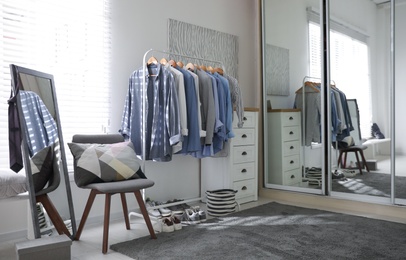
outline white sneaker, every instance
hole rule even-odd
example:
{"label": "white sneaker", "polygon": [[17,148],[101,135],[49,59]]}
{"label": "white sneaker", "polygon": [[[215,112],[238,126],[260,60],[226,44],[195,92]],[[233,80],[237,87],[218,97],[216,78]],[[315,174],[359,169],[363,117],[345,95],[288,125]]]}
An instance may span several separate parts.
{"label": "white sneaker", "polygon": [[[172,215],[172,211],[169,209],[165,207],[161,207],[163,208],[158,208],[158,210],[163,217],[170,217]],[[161,202],[155,202],[155,205],[163,205],[163,203]]]}
{"label": "white sneaker", "polygon": [[196,224],[200,223],[200,220],[199,213],[194,211],[193,209],[186,209],[184,215],[184,217],[183,222],[187,224]]}
{"label": "white sneaker", "polygon": [[156,218],[160,218],[162,217],[160,211],[157,209],[150,209],[155,206],[155,202],[148,200],[147,200],[145,204],[149,215]]}
{"label": "white sneaker", "polygon": [[175,229],[174,224],[170,218],[164,218],[162,221],[162,231],[165,232],[173,232]]}
{"label": "white sneaker", "polygon": [[[174,226],[174,230],[181,230],[182,228],[181,220],[175,215],[173,216],[172,217],[172,221]],[[180,217],[181,219],[181,216]]]}

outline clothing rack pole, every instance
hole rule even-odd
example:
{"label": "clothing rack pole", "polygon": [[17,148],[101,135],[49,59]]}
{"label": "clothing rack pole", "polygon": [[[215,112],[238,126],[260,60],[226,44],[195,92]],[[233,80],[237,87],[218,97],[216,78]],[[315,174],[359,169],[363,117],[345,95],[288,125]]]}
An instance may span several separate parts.
{"label": "clothing rack pole", "polygon": [[[145,163],[146,159],[145,155],[146,149],[145,137],[146,129],[146,92],[147,88],[146,84],[147,70],[147,55],[154,52],[171,55],[180,56],[186,58],[203,61],[220,64],[221,67],[224,72],[226,71],[222,62],[220,61],[213,60],[190,56],[176,53],[162,50],[150,49],[144,53],[143,58],[143,77],[144,79],[142,83],[142,131],[142,157],[141,168],[144,173],[145,171]],[[169,206],[177,205],[190,202],[197,201],[201,200],[201,197],[192,198],[184,200],[177,202],[166,204],[158,205],[151,208],[152,209],[157,209]],[[142,217],[142,215],[138,213],[133,212],[129,212],[129,218],[132,216]],[[145,190],[142,190],[142,196],[145,202]],[[153,218],[156,220],[158,219]]]}

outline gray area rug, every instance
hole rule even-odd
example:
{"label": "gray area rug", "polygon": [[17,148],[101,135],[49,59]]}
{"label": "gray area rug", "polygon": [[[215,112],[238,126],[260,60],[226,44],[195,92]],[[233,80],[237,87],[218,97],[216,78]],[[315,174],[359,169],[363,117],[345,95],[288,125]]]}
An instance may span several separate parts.
{"label": "gray area rug", "polygon": [[[352,178],[346,178],[346,180],[333,180],[332,189],[334,191],[350,193],[378,196],[386,197],[390,197],[391,191],[391,179],[390,174],[373,172],[365,172],[361,175],[357,175]],[[396,197],[401,198],[406,198],[406,177],[395,176],[395,185]]]}
{"label": "gray area rug", "polygon": [[264,205],[234,213],[224,217],[211,219],[202,224],[190,226],[185,226],[179,231],[158,234],[156,240],[144,237],[130,241],[112,245],[111,249],[135,259],[295,259],[406,259],[406,225],[402,224],[318,210],[285,205],[274,203],[269,203]]}

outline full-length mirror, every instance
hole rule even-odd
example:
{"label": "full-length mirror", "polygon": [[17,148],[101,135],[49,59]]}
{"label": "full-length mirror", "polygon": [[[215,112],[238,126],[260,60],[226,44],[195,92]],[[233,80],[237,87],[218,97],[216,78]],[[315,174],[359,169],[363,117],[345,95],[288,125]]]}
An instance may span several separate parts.
{"label": "full-length mirror", "polygon": [[16,98],[19,121],[13,127],[20,129],[21,143],[21,150],[17,149],[13,155],[19,158],[18,153],[22,152],[22,156],[29,186],[29,191],[33,224],[33,230],[35,238],[57,234],[65,234],[70,237],[74,236],[76,229],[73,206],[65,153],[56,97],[54,80],[52,75],[11,64],[10,69],[12,77],[13,92]]}
{"label": "full-length mirror", "polygon": [[[315,193],[330,190],[332,195],[346,198],[390,203],[394,191],[399,204],[406,196],[403,192],[404,153],[402,107],[406,103],[401,100],[402,96],[394,93],[403,93],[404,73],[397,73],[393,80],[392,59],[396,69],[402,68],[406,58],[404,53],[405,32],[399,28],[406,14],[406,1],[362,0],[357,1],[343,0],[330,0],[325,11],[329,27],[328,42],[329,52],[328,73],[322,69],[322,40],[320,17],[323,12],[320,0],[262,0],[263,28],[263,97],[265,153],[264,178],[266,187]],[[331,136],[328,145],[331,157],[324,157],[320,135],[322,128],[321,119],[324,115],[327,120],[326,124]],[[320,80],[328,76],[331,82],[325,99],[321,98]],[[396,15],[394,31],[390,21],[392,13]],[[329,167],[322,167],[326,160],[330,160]],[[397,120],[392,119],[392,105]],[[396,51],[395,59],[391,58],[391,51]],[[396,82],[394,92],[391,88],[392,82]],[[395,151],[391,149],[391,142],[395,143]],[[396,45],[391,45],[393,34]],[[269,102],[273,109],[267,108]],[[299,140],[301,147],[296,147]],[[296,126],[300,129],[298,135]],[[324,168],[325,175],[321,176]]]}

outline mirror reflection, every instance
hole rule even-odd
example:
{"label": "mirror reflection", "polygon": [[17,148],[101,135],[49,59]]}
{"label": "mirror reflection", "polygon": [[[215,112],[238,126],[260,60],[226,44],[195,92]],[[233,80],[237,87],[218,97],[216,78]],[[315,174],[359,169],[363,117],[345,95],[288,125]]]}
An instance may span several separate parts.
{"label": "mirror reflection", "polygon": [[[354,1],[344,0],[330,0],[329,5],[330,33],[329,37],[330,59],[330,75],[331,85],[329,94],[331,138],[331,176],[325,184],[337,195],[351,198],[361,195],[373,200],[389,201],[391,194],[391,174],[393,166],[391,162],[395,154],[391,154],[391,105],[390,36],[391,32],[390,21],[391,8],[389,1],[367,0]],[[262,0],[263,16],[264,104],[270,103],[272,108],[264,107],[264,111],[268,111],[264,124],[266,138],[268,159],[265,163],[265,186],[269,188],[277,188],[315,193],[321,193],[323,185],[322,171],[323,160],[320,117],[324,115],[321,107],[320,84],[322,76],[321,61],[320,1],[308,0],[301,1],[287,0]],[[403,131],[401,115],[397,114],[396,122],[399,141],[396,141],[396,169],[395,188],[397,198],[406,198],[406,193],[402,195],[403,175],[405,165],[402,161],[403,141],[402,135]],[[402,43],[405,39],[403,31],[398,30],[396,32],[396,65],[402,67],[405,60]],[[399,25],[406,13],[405,1],[395,1],[396,23]],[[404,73],[396,78],[396,91],[403,93],[401,79]],[[401,96],[396,95],[396,111],[406,103],[401,100]],[[292,139],[297,134],[292,129],[293,123],[299,127],[301,135]],[[339,99],[336,89],[345,95],[346,102]],[[300,139],[299,152],[295,152],[298,146],[293,143]],[[295,118],[295,112],[300,114],[299,124]],[[271,73],[276,73],[285,77],[276,77]],[[345,106],[350,117],[345,117]],[[284,87],[286,93],[277,90]],[[302,172],[298,180],[297,171]],[[351,149],[344,150],[348,145]]]}
{"label": "mirror reflection", "polygon": [[17,109],[20,120],[20,128],[22,132],[23,155],[26,174],[28,179],[34,229],[34,234],[36,238],[46,235],[63,234],[73,237],[75,229],[74,215],[69,183],[69,179],[62,142],[62,137],[54,86],[52,75],[13,65],[10,66],[14,81],[14,92],[19,96]]}

